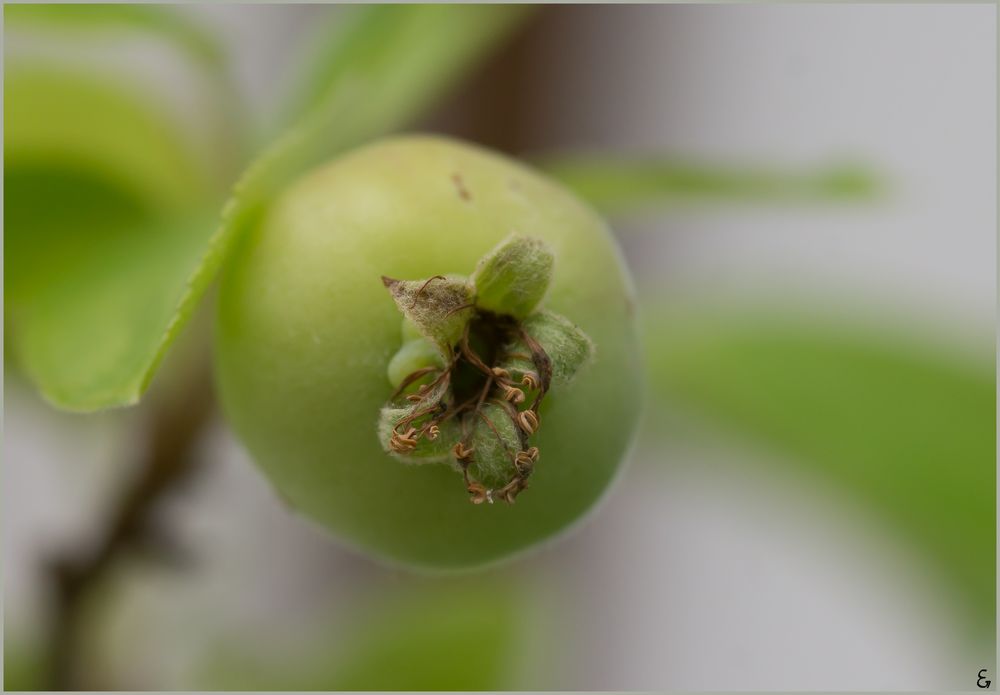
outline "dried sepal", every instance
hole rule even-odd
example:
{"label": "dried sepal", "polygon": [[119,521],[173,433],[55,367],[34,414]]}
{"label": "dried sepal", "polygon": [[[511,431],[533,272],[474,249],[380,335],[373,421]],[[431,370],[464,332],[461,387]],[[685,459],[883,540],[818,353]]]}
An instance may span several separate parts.
{"label": "dried sepal", "polygon": [[424,337],[432,341],[446,358],[450,357],[452,347],[459,341],[473,315],[474,292],[465,278],[438,276],[416,281],[398,280],[383,276],[382,281],[405,318],[412,322]]}
{"label": "dried sepal", "polygon": [[476,291],[476,304],[479,309],[523,319],[533,312],[541,301],[551,281],[554,263],[554,256],[549,246],[539,239],[514,234],[510,236],[480,260],[471,278]]}

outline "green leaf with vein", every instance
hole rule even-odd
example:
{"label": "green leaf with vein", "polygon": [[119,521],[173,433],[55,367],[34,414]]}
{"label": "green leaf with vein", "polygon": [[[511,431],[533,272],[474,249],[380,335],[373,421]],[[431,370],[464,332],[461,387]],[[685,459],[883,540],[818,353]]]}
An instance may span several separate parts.
{"label": "green leaf with vein", "polygon": [[985,639],[995,634],[995,445],[996,441],[995,370],[989,361],[979,363],[932,348],[910,335],[792,313],[670,312],[647,310],[646,349],[655,395],[661,402],[691,407],[720,424],[791,454],[791,461],[832,482],[870,506],[911,547],[923,553],[952,584],[956,597],[965,602],[971,633]]}
{"label": "green leaf with vein", "polygon": [[371,605],[336,635],[316,640],[309,649],[296,649],[294,658],[254,657],[238,653],[231,644],[209,666],[206,683],[198,684],[212,689],[390,691],[500,691],[517,685],[512,680],[518,668],[519,639],[526,626],[525,609],[511,589],[488,581],[466,582],[464,587],[446,579],[443,587],[426,585],[394,595],[379,594],[379,606]]}
{"label": "green leaf with vein", "polygon": [[551,158],[540,163],[544,169],[604,213],[618,213],[665,206],[731,203],[782,203],[865,200],[875,197],[879,191],[879,184],[871,173],[857,166],[837,166],[811,171],[783,171],[776,169],[704,165],[659,159],[638,159],[572,156],[563,159]]}
{"label": "green leaf with vein", "polygon": [[216,218],[213,210],[200,214],[192,213],[173,218],[147,217],[114,228],[102,227],[93,232],[85,226],[74,227],[78,234],[93,240],[87,245],[74,245],[78,254],[48,267],[50,272],[34,286],[29,300],[12,310],[15,356],[23,370],[41,389],[48,401],[67,409],[85,411],[135,403],[148,384],[167,347],[179,332],[178,316],[189,317],[205,286],[191,279],[188,271],[198,263]]}
{"label": "green leaf with vein", "polygon": [[[151,379],[155,369],[242,232],[250,226],[275,192],[304,170],[348,148],[406,124],[433,104],[434,99],[512,28],[524,10],[501,6],[403,6],[359,8],[352,28],[328,54],[330,79],[296,123],[243,174],[223,212],[223,223],[212,234],[205,226],[199,172],[189,166],[172,128],[127,95],[96,81],[24,71],[24,79],[10,83],[11,69],[5,76],[5,165],[9,187],[12,173],[20,177],[15,197],[8,192],[5,213],[5,301],[15,355],[45,396],[55,405],[77,411],[135,404]],[[74,194],[91,190],[93,197]]]}

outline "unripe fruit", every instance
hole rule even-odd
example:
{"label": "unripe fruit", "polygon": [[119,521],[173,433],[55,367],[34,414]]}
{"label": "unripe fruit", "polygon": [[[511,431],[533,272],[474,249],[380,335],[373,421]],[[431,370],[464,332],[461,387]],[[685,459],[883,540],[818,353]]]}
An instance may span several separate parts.
{"label": "unripe fruit", "polygon": [[[523,166],[477,148],[435,137],[404,137],[368,145],[304,176],[280,194],[231,259],[222,281],[216,337],[217,379],[224,412],[259,466],[289,504],[355,546],[390,560],[426,567],[467,567],[499,559],[555,534],[579,518],[598,500],[618,469],[635,429],[640,401],[639,360],[634,328],[631,284],[616,247],[603,222],[564,189]],[[402,376],[420,364],[440,369],[439,358],[418,343],[428,327],[406,327],[388,285],[436,277],[465,278],[480,276],[485,304],[514,307],[510,314],[544,332],[561,323],[578,327],[590,341],[573,345],[593,350],[592,361],[567,380],[554,379],[538,413],[520,412],[522,433],[536,428],[509,470],[530,471],[530,487],[512,504],[470,504],[452,450],[440,454],[448,463],[405,463],[382,450],[391,433],[380,430],[380,414]],[[507,276],[476,265],[512,233],[543,244],[555,259],[517,263],[552,275],[537,312],[526,317],[538,300],[535,285],[525,290]],[[491,414],[526,406],[514,391],[533,394],[539,376],[532,362],[513,358],[504,366],[508,406],[491,405]],[[433,433],[435,443],[456,436],[450,419]],[[453,341],[455,312],[448,314],[443,341]]]}

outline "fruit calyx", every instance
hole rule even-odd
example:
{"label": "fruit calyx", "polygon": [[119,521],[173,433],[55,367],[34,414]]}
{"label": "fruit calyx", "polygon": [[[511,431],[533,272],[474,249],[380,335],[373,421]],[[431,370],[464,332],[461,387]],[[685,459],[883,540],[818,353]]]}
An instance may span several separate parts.
{"label": "fruit calyx", "polygon": [[563,316],[538,308],[551,280],[555,257],[548,246],[539,240],[514,234],[481,259],[471,277],[439,275],[416,281],[381,278],[403,316],[403,345],[389,363],[389,379],[395,390],[380,413],[379,437],[386,452],[407,464],[448,463],[461,473],[472,503],[503,501],[511,505],[525,488],[539,458],[539,448],[530,442],[541,426],[539,407],[554,385],[565,386],[592,357],[594,349],[589,337]]}

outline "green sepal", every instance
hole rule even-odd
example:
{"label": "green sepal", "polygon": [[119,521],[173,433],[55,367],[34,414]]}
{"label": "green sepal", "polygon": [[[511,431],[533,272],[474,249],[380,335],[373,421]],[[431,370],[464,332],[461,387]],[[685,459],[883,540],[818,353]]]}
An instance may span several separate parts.
{"label": "green sepal", "polygon": [[466,278],[437,276],[429,279],[412,281],[397,280],[383,276],[382,280],[402,314],[417,327],[423,335],[434,343],[445,357],[452,355],[452,348],[457,344],[474,312],[473,303],[473,291]]}
{"label": "green sepal", "polygon": [[[551,385],[564,385],[570,382],[581,368],[591,361],[594,355],[594,345],[588,336],[577,326],[561,315],[548,311],[542,311],[531,315],[521,323],[523,330],[536,341],[548,357],[551,369]],[[505,347],[505,353],[513,356],[503,361],[500,366],[510,372],[516,382],[528,372],[544,377],[532,360],[524,358],[531,355],[531,350],[524,340],[518,339]]]}
{"label": "green sepal", "polygon": [[469,469],[471,476],[488,488],[497,489],[509,482],[515,471],[513,462],[516,455],[522,448],[521,432],[505,407],[495,403],[487,403],[477,412],[469,416],[476,419],[472,423],[472,436],[469,444],[473,449],[472,460]]}
{"label": "green sepal", "polygon": [[[378,429],[380,441],[385,451],[395,458],[405,463],[418,464],[447,462],[451,460],[451,451],[460,440],[461,430],[456,419],[452,418],[440,424],[438,436],[433,440],[423,437],[419,439],[416,448],[404,454],[391,450],[390,445],[393,428],[405,417],[413,411],[413,407],[402,407],[386,406],[381,409]],[[425,417],[417,419],[417,423],[423,424]]]}
{"label": "green sepal", "polygon": [[390,383],[395,388],[399,386],[407,376],[420,369],[428,367],[444,368],[445,362],[438,347],[422,336],[405,342],[391,359],[387,368],[387,372]]}
{"label": "green sepal", "polygon": [[[378,430],[379,439],[386,452],[403,461],[419,463],[447,461],[450,450],[459,440],[460,433],[454,417],[439,425],[440,435],[433,440],[421,436],[415,449],[402,453],[393,450],[390,445],[393,429],[405,418],[418,412],[422,413],[411,422],[410,426],[419,429],[431,419],[439,415],[444,409],[443,400],[449,392],[450,381],[448,377],[437,381],[437,374],[431,374],[427,378],[418,380],[417,384],[432,384],[419,402],[411,402],[402,395],[381,409]],[[409,388],[408,392],[416,392],[419,388]]]}
{"label": "green sepal", "polygon": [[480,260],[471,278],[476,290],[476,304],[480,309],[521,319],[527,317],[540,303],[551,281],[555,257],[549,246],[539,239],[517,235],[512,235]]}

